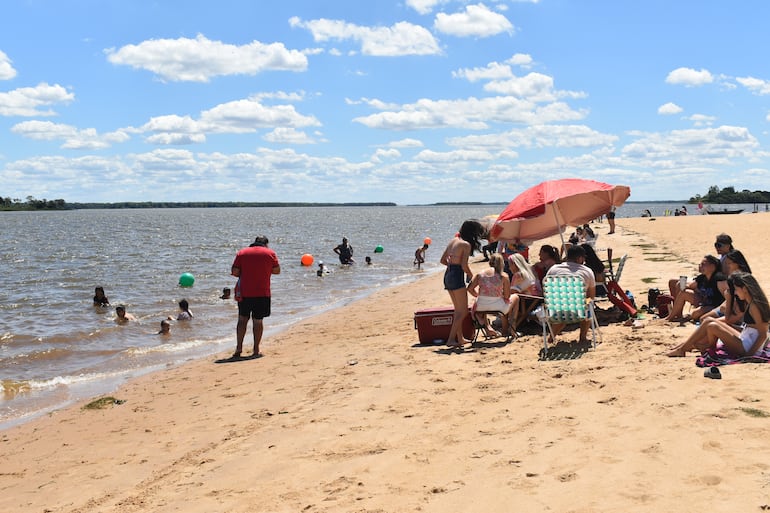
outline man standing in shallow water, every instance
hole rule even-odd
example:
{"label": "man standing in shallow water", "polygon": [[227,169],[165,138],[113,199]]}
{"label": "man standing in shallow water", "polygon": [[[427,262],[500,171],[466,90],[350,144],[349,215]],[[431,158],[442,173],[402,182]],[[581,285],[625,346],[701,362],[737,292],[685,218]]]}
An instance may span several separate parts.
{"label": "man standing in shallow water", "polygon": [[263,318],[271,315],[271,275],[280,273],[280,266],[276,253],[268,247],[268,238],[261,235],[256,237],[255,242],[248,247],[242,249],[237,253],[231,269],[231,274],[239,278],[241,295],[242,299],[238,304],[239,313],[236,332],[237,338],[237,346],[232,358],[240,358],[244,339],[250,316],[253,322],[254,349],[252,357],[260,357],[259,346],[263,332]]}

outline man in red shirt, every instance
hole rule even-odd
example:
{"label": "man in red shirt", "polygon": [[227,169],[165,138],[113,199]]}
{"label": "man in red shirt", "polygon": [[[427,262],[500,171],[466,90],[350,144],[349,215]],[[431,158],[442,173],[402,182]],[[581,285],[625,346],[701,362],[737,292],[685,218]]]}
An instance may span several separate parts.
{"label": "man in red shirt", "polygon": [[232,358],[240,358],[244,339],[250,316],[253,321],[254,348],[252,357],[260,357],[259,346],[263,332],[263,318],[271,315],[271,291],[270,287],[272,274],[280,274],[280,266],[276,253],[268,247],[268,238],[260,235],[256,237],[255,242],[248,247],[240,250],[237,254],[232,266],[231,274],[239,278],[241,299],[238,304],[239,314],[237,326],[237,346]]}

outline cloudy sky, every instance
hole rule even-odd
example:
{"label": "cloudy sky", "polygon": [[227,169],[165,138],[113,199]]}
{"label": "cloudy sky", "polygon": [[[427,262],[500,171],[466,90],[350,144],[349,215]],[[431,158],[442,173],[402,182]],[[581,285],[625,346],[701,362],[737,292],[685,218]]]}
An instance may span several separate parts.
{"label": "cloudy sky", "polygon": [[486,2],[455,0],[218,0],[4,0],[0,5],[0,196],[24,199],[28,196],[73,202],[152,201],[389,201],[404,204],[450,201],[509,201],[518,192],[545,179],[582,177],[631,186],[633,200],[676,200],[707,192],[709,186],[770,190],[770,69],[768,65],[770,2],[736,1],[499,0]]}

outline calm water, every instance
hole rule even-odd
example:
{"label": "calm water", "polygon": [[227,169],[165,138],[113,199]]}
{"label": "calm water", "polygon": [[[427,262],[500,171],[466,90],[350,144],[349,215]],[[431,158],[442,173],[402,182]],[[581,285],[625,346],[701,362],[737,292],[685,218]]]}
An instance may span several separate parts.
{"label": "calm water", "polygon": [[[273,278],[273,314],[266,322],[265,348],[269,351],[271,336],[301,319],[347,303],[377,290],[406,282],[443,269],[437,261],[442,250],[464,219],[499,213],[505,205],[441,207],[385,207],[98,210],[55,212],[0,212],[0,414],[0,429],[78,399],[108,392],[128,378],[188,360],[233,350],[237,308],[234,301],[219,300],[222,287],[233,287],[235,280],[228,274],[236,251],[252,242],[258,233],[267,235],[282,264],[282,273]],[[177,314],[177,301],[186,297],[195,316],[191,322],[173,324],[170,338],[157,337],[160,319]],[[637,216],[647,207],[657,216],[680,205],[671,203],[634,203],[618,208],[618,218]],[[356,266],[341,267],[331,249],[346,235],[355,249]],[[412,267],[413,253],[426,236],[433,240],[422,272]],[[114,306],[122,303],[139,321],[118,327],[114,322]],[[93,288],[102,285],[113,307],[96,309],[92,304]],[[195,275],[194,287],[179,288],[178,279],[184,271]],[[328,264],[333,273],[320,279],[315,274],[318,259]],[[313,267],[301,267],[300,258],[307,252],[316,258]],[[363,264],[366,254],[373,258],[373,266]],[[250,329],[244,345],[250,345]],[[378,244],[384,252],[373,253]]]}

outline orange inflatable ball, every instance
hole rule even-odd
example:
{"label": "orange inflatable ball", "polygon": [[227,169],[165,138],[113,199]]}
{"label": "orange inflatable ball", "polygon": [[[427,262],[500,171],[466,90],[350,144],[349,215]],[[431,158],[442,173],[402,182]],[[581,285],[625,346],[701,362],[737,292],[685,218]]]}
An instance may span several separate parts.
{"label": "orange inflatable ball", "polygon": [[314,261],[314,257],[310,254],[303,254],[301,258],[301,264],[304,266],[308,267],[312,265]]}
{"label": "orange inflatable ball", "polygon": [[432,243],[432,239],[430,237],[426,237],[423,242],[424,242],[424,244],[430,245]]}

